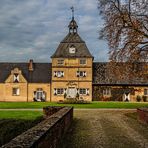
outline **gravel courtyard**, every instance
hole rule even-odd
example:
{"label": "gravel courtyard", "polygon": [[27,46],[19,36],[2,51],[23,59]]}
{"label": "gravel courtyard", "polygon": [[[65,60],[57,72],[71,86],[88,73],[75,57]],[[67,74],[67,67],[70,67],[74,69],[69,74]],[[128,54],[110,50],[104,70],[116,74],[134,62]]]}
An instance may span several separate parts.
{"label": "gravel courtyard", "polygon": [[73,124],[71,128],[65,137],[62,144],[61,143],[60,148],[148,148],[148,126],[144,124],[140,124],[134,117],[132,118],[128,116],[132,116],[135,111],[131,110],[104,110],[94,109],[88,110],[90,109],[83,110],[75,110],[74,113],[74,120]]}

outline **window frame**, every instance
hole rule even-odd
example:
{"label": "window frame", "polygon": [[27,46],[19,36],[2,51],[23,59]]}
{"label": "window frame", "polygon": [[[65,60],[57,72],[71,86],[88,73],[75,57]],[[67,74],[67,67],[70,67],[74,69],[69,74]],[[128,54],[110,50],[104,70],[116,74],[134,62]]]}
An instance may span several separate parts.
{"label": "window frame", "polygon": [[16,87],[13,87],[12,90],[12,96],[20,96],[20,88]]}
{"label": "window frame", "polygon": [[64,65],[64,59],[57,59],[57,65]]}
{"label": "window frame", "polygon": [[79,88],[79,94],[82,95],[87,95],[87,89],[85,88]]}
{"label": "window frame", "polygon": [[148,89],[146,87],[144,90],[144,96],[148,96]]}
{"label": "window frame", "polygon": [[77,77],[86,77],[87,73],[86,71],[77,71],[76,74]]}
{"label": "window frame", "polygon": [[111,89],[110,88],[107,88],[103,89],[103,96],[111,96]]}
{"label": "window frame", "polygon": [[53,95],[59,95],[57,96],[64,95],[64,88],[56,88],[53,90],[56,90],[56,94]]}
{"label": "window frame", "polygon": [[59,78],[64,77],[64,71],[54,71],[53,76]]}
{"label": "window frame", "polygon": [[[87,60],[85,59],[80,59],[80,65],[86,65],[87,64]],[[83,62],[82,63],[82,61],[83,61]],[[85,61],[85,62],[84,63],[84,61]]]}

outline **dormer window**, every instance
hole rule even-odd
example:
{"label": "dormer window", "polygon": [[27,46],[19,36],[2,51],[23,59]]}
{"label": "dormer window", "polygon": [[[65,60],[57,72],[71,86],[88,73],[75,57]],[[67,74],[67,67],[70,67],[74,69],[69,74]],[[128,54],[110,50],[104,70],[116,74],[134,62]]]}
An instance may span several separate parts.
{"label": "dormer window", "polygon": [[13,77],[13,81],[14,83],[18,83],[19,81],[19,74],[18,73],[14,73]]}
{"label": "dormer window", "polygon": [[69,49],[69,53],[74,54],[76,52],[76,48],[72,45]]}

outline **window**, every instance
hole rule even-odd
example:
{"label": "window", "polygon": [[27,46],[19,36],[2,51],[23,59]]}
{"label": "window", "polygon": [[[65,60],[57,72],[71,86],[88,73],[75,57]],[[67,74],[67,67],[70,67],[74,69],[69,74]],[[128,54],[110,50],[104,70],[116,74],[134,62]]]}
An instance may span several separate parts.
{"label": "window", "polygon": [[80,63],[81,65],[85,65],[86,63],[86,59],[80,59]]}
{"label": "window", "polygon": [[79,94],[82,95],[89,95],[89,89],[84,88],[80,88],[79,90]]}
{"label": "window", "polygon": [[148,96],[148,89],[144,89],[144,95]]}
{"label": "window", "polygon": [[18,88],[13,88],[12,91],[12,95],[16,96],[20,95],[20,89]]}
{"label": "window", "polygon": [[64,63],[64,59],[58,59],[57,64],[59,65],[63,65]]}
{"label": "window", "polygon": [[86,77],[86,71],[77,71],[76,76],[79,77]]}
{"label": "window", "polygon": [[13,81],[14,83],[18,83],[19,81],[19,74],[17,73],[16,72],[13,76]]}
{"label": "window", "polygon": [[111,96],[111,92],[110,88],[107,88],[103,90],[103,95],[109,96],[110,94]]}
{"label": "window", "polygon": [[62,71],[54,71],[54,77],[59,77],[57,78],[64,77],[64,72]]}
{"label": "window", "polygon": [[63,95],[64,93],[64,89],[62,88],[55,88],[54,91],[54,95]]}

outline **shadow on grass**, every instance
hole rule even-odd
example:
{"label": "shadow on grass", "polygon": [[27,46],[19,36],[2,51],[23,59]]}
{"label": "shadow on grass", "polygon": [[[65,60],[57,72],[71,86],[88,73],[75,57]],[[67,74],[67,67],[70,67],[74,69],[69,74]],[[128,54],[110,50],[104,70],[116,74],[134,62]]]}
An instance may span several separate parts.
{"label": "shadow on grass", "polygon": [[0,146],[1,146],[7,143],[14,138],[24,132],[30,128],[34,126],[43,120],[43,117],[42,116],[35,119],[36,120],[32,120],[16,119],[0,119]]}

